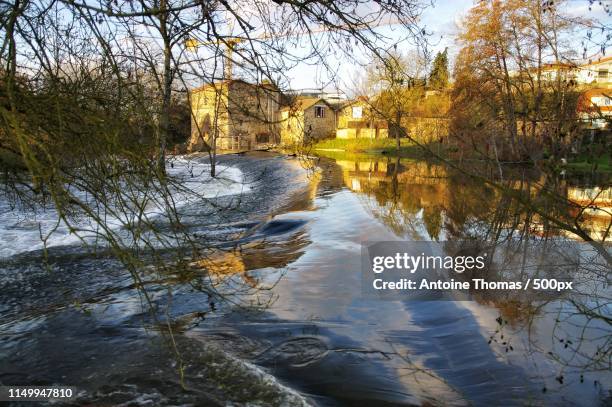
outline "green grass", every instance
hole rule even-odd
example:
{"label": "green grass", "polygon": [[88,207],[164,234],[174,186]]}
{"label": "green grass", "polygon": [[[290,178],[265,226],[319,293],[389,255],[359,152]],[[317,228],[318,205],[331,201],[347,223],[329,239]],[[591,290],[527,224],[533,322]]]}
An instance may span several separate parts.
{"label": "green grass", "polygon": [[315,150],[313,151],[317,156],[330,158],[335,160],[339,160],[360,161],[370,159],[374,156],[371,154],[361,152],[347,151],[336,149],[325,149],[323,150]]}
{"label": "green grass", "polygon": [[[333,139],[323,140],[313,145],[311,151],[321,156],[338,159],[355,159],[362,157],[381,155],[386,156],[428,160],[433,158],[432,156],[408,139],[401,139],[399,152],[397,148],[395,139],[372,139],[363,138],[359,139]],[[584,173],[596,172],[601,173],[612,173],[612,159],[610,154],[603,154],[598,157],[591,158],[586,154],[581,154],[567,164],[564,168],[571,172]],[[452,156],[453,147],[433,143],[427,147],[435,153],[446,158]]]}
{"label": "green grass", "polygon": [[[336,149],[351,152],[355,152],[359,151],[364,152],[368,150],[389,148],[395,146],[396,141],[393,139],[375,139],[362,138],[358,139],[333,139],[323,140],[315,144],[313,148],[317,150],[324,149]],[[411,144],[409,140],[405,139],[401,141],[402,145],[406,145]]]}
{"label": "green grass", "polygon": [[581,172],[589,172],[593,171],[598,172],[612,172],[612,160],[609,154],[604,154],[598,157],[589,157],[585,154],[581,154],[567,164],[567,168],[572,171]]}
{"label": "green grass", "polygon": [[[372,155],[381,155],[397,157],[426,159],[432,156],[408,139],[401,139],[399,152],[396,146],[396,140],[387,138],[385,139],[364,139],[333,139],[323,140],[313,145],[312,149],[315,153],[333,158],[337,156],[347,157],[349,155],[357,156]],[[445,149],[437,145],[430,146],[432,151],[443,156],[447,155]]]}

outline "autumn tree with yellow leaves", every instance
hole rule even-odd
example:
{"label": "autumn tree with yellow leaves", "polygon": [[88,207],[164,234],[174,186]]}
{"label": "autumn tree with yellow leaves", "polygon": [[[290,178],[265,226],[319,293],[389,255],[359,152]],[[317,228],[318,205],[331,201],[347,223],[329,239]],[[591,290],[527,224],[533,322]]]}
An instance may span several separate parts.
{"label": "autumn tree with yellow leaves", "polygon": [[453,96],[453,133],[459,141],[475,146],[485,156],[502,160],[520,161],[538,159],[545,147],[558,152],[576,132],[576,110],[577,90],[571,76],[571,59],[577,57],[568,38],[576,23],[563,15],[563,5],[558,2],[543,6],[540,1],[528,0],[516,0],[504,1],[494,0],[478,2],[469,12],[462,25],[459,41],[461,48],[455,64],[455,84]]}

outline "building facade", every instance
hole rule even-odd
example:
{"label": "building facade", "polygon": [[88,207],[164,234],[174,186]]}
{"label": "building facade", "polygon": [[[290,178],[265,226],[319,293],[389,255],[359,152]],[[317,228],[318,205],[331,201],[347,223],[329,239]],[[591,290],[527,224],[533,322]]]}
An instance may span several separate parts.
{"label": "building facade", "polygon": [[581,93],[578,101],[577,110],[578,116],[586,128],[595,129],[608,127],[608,123],[612,116],[612,57],[592,59],[582,64],[559,63],[546,65],[542,69],[542,74],[544,79],[552,81],[560,79],[564,81],[573,81],[576,87]]}
{"label": "building facade", "polygon": [[374,113],[367,101],[362,98],[344,104],[338,111],[338,115],[336,133],[336,138],[343,139],[366,138],[388,138],[388,124],[386,120],[383,120]]}
{"label": "building facade", "polygon": [[579,117],[587,127],[592,129],[605,128],[609,126],[608,122],[612,117],[612,56],[591,61],[576,68],[574,75],[576,81],[584,90],[580,97],[578,104],[578,109]]}
{"label": "building facade", "polygon": [[281,129],[281,143],[285,145],[294,145],[334,137],[336,129],[336,108],[322,98],[298,97],[291,104],[282,108],[280,113]]}
{"label": "building facade", "polygon": [[541,69],[542,75],[545,80],[556,80],[560,75],[562,80],[573,80],[579,87],[585,87],[612,88],[612,57],[604,57],[606,58],[592,59],[583,64],[563,63],[555,63],[543,65]]}
{"label": "building facade", "polygon": [[277,144],[280,140],[280,134],[279,115],[281,103],[281,94],[276,86],[269,84],[253,84],[240,80],[229,80],[206,85],[190,91],[191,113],[191,134],[188,151],[201,151],[209,149],[214,145],[219,151],[243,151],[264,148],[272,144]]}
{"label": "building facade", "polygon": [[598,87],[599,88],[612,88],[612,56],[595,60],[592,60],[585,64],[578,66],[576,69],[575,77],[578,84],[584,84]]}

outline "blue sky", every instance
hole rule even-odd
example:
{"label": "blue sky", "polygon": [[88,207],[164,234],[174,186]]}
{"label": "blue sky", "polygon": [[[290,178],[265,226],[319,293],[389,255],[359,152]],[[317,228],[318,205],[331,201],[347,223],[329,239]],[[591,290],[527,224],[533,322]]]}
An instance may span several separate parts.
{"label": "blue sky", "polygon": [[[456,24],[459,20],[469,9],[473,5],[473,0],[437,0],[433,6],[426,9],[422,16],[422,23],[430,34],[430,49],[434,55],[436,51],[442,50],[448,46],[450,55],[454,49],[454,35],[456,31]],[[304,64],[297,67],[287,74],[289,78],[293,89],[316,88],[328,82],[328,75],[323,68]],[[341,59],[337,61],[332,61],[331,65],[338,68],[335,84],[327,84],[326,89],[331,91],[336,86],[342,91],[352,87],[360,72],[364,69],[353,61]],[[396,37],[398,28],[394,27],[378,28],[379,32],[390,37]],[[356,53],[352,56],[366,64],[367,57],[363,54]],[[415,47],[408,45],[404,45],[404,51],[407,52]]]}
{"label": "blue sky", "polygon": [[[474,0],[434,0],[434,5],[426,9],[422,15],[421,22],[431,34],[429,38],[431,55],[448,47],[451,63],[457,51],[455,40],[458,24],[474,4]],[[367,57],[357,51],[353,56],[356,60],[350,60],[346,58],[341,58],[329,63],[337,69],[334,84],[329,84],[329,74],[321,67],[302,64],[287,73],[292,89],[319,88],[323,85],[330,91],[338,90],[343,91],[348,91],[355,86],[359,73],[363,71],[363,66],[359,66],[355,61],[367,62]],[[563,7],[570,16],[586,16],[610,23],[611,17],[606,15],[601,6],[596,2],[589,11],[589,0],[567,0]],[[391,37],[398,36],[396,27],[380,27],[378,31]],[[580,42],[584,35],[576,35],[576,50],[581,48]],[[405,46],[404,51],[408,51],[413,46]],[[612,0],[604,0],[610,4]]]}

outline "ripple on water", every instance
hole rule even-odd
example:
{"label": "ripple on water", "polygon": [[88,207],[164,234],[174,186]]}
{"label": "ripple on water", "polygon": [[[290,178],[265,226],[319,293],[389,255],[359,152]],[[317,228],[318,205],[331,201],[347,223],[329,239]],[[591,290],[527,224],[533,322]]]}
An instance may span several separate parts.
{"label": "ripple on water", "polygon": [[265,364],[278,364],[287,365],[293,367],[304,367],[310,365],[319,361],[327,355],[329,351],[328,347],[324,341],[315,337],[299,337],[286,340],[272,347],[259,356],[258,363]]}

